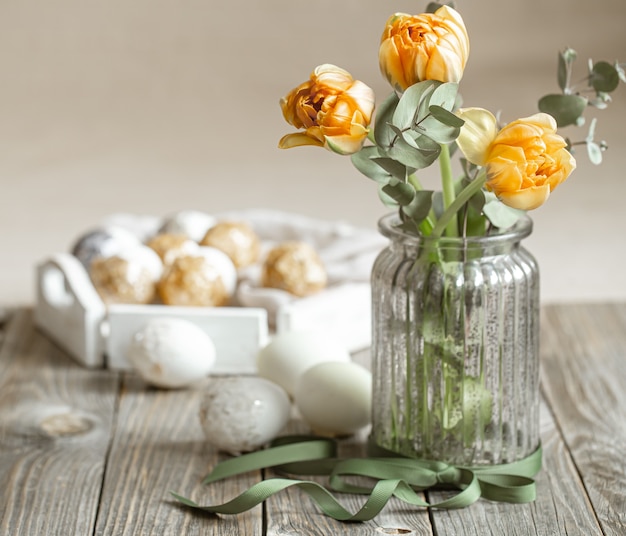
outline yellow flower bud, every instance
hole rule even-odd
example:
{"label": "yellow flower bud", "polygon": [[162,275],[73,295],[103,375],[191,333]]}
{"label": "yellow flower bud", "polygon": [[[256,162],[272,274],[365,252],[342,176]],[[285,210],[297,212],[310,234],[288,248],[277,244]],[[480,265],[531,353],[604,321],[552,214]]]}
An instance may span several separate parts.
{"label": "yellow flower bud", "polygon": [[469,54],[469,38],[461,15],[452,8],[443,5],[434,13],[427,13],[414,16],[401,13],[397,13],[389,18],[382,36],[379,51],[380,69],[394,89],[401,92],[413,84],[426,80],[458,83],[461,79]]}
{"label": "yellow flower bud", "polygon": [[285,120],[290,124],[305,131],[286,135],[279,142],[279,148],[288,148],[305,145],[319,146],[341,154],[351,154],[360,150],[368,134],[375,103],[374,91],[362,82],[354,79],[347,71],[328,63],[317,67],[311,75],[310,79],[291,91],[280,103]]}
{"label": "yellow flower bud", "polygon": [[496,119],[489,111],[478,108],[459,110],[458,115],[466,121],[457,140],[460,149],[470,162],[486,167],[487,175],[486,187],[491,191],[505,204],[514,208],[525,210],[532,210],[542,205],[554,189],[569,176],[576,166],[576,161],[567,149],[565,140],[556,133],[557,123],[551,115],[540,113],[511,122],[498,132],[496,126]]}

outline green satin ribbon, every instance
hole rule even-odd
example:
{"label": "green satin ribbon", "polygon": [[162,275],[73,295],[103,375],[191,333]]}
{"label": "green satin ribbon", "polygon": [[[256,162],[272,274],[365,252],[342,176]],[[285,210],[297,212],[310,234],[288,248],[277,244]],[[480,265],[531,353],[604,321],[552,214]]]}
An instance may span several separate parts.
{"label": "green satin ribbon", "polygon": [[[540,447],[528,457],[512,463],[498,465],[469,467],[452,465],[441,462],[401,457],[395,453],[373,446],[372,451],[374,457],[337,459],[337,445],[334,440],[307,436],[286,436],[275,441],[269,448],[226,460],[216,466],[202,483],[209,484],[250,471],[271,468],[280,473],[328,476],[329,482],[327,488],[314,481],[288,478],[272,478],[259,482],[237,497],[221,505],[202,506],[176,493],[171,492],[176,499],[190,507],[217,514],[237,514],[250,509],[282,490],[295,486],[309,494],[325,514],[339,521],[367,521],[373,519],[393,496],[416,507],[448,509],[469,506],[481,497],[497,502],[522,503],[530,502],[536,499],[535,481],[531,478],[541,469],[542,451]],[[354,514],[345,509],[330,491],[369,495],[362,507]],[[438,503],[428,503],[419,496],[417,492],[436,488],[457,489],[456,494]],[[376,481],[373,487],[356,486],[346,479],[354,476],[369,477]]]}

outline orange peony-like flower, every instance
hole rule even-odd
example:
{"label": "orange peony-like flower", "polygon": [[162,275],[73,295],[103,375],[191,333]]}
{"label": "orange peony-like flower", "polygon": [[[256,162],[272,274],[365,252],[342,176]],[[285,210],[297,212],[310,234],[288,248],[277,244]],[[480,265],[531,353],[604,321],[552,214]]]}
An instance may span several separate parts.
{"label": "orange peony-like flower", "polygon": [[292,125],[305,131],[286,135],[279,141],[279,147],[284,149],[304,145],[320,146],[340,154],[351,154],[360,150],[368,134],[375,103],[374,91],[362,82],[354,79],[348,72],[334,65],[325,64],[317,67],[311,75],[310,79],[291,91],[280,103],[285,120]]}
{"label": "orange peony-like flower", "polygon": [[442,6],[434,13],[426,13],[414,16],[398,12],[389,18],[382,36],[379,51],[380,69],[396,91],[403,91],[410,86],[423,80],[432,80],[457,83],[461,80],[469,54],[469,38],[462,18],[458,12],[447,6]]}
{"label": "orange peony-like flower", "polygon": [[540,113],[514,121],[497,131],[496,119],[489,111],[479,108],[471,108],[458,111],[458,115],[465,121],[457,142],[461,150],[469,161],[477,165],[486,166],[487,176],[486,188],[491,191],[505,204],[511,207],[524,210],[532,210],[542,205],[553,190],[569,176],[576,166],[576,161],[567,149],[565,140],[556,133],[557,125],[553,117],[544,113]]}

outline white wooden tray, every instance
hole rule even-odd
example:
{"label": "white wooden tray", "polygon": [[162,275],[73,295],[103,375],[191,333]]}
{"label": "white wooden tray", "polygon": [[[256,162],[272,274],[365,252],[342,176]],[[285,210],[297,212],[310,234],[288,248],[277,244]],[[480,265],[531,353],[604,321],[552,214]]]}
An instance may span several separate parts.
{"label": "white wooden tray", "polygon": [[[87,272],[79,260],[69,253],[57,253],[37,265],[37,300],[34,314],[36,325],[81,364],[87,367],[131,368],[125,354],[133,335],[151,319],[160,316],[173,316],[193,322],[209,334],[216,346],[215,374],[255,373],[257,351],[266,344],[272,333],[299,330],[314,330],[340,341],[352,352],[365,348],[371,342],[370,284],[362,279],[341,281],[341,272],[354,273],[353,256],[343,263],[342,256],[355,242],[349,228],[337,232],[337,227],[324,222],[267,211],[255,211],[246,213],[233,213],[237,217],[244,217],[254,225],[261,234],[277,229],[293,238],[304,235],[310,240],[317,240],[338,274],[339,282],[316,295],[279,304],[275,311],[262,306],[230,307],[179,307],[160,305],[105,305],[94,288]],[[371,244],[366,240],[369,250],[365,265],[360,261],[360,269],[366,271],[373,255],[382,243],[376,240]]]}

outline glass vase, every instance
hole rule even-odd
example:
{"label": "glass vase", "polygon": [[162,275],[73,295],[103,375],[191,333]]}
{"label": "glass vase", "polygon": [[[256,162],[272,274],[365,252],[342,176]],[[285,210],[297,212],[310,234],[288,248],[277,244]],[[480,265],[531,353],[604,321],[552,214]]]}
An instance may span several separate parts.
{"label": "glass vase", "polygon": [[372,440],[377,445],[405,456],[442,461],[459,465],[485,465],[512,462],[530,455],[539,446],[539,362],[538,349],[539,327],[539,275],[536,260],[519,243],[532,232],[532,220],[522,217],[512,229],[489,236],[435,239],[418,237],[398,228],[399,220],[394,213],[380,219],[379,228],[390,244],[378,255],[372,270],[372,363],[373,383]]}

